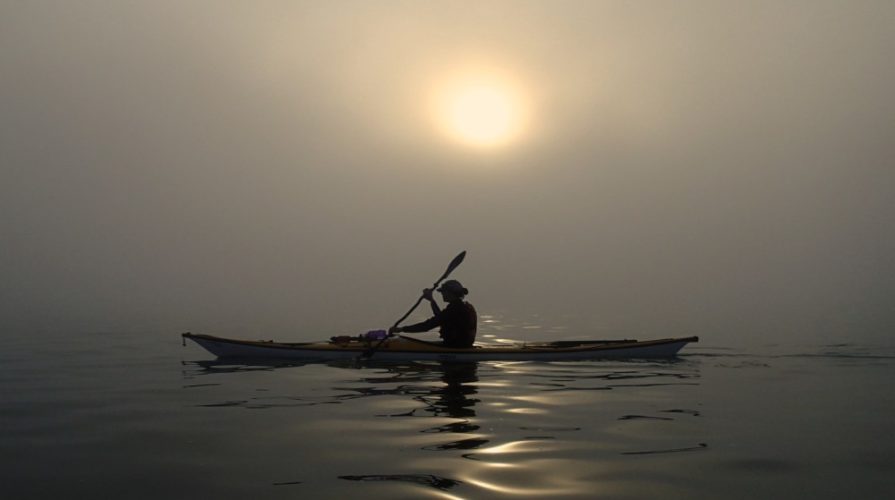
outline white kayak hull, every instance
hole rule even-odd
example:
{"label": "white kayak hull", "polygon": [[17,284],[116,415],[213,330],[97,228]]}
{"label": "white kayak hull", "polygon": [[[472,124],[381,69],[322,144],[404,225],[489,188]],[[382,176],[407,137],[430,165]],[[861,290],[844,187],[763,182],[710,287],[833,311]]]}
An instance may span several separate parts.
{"label": "white kayak hull", "polygon": [[666,358],[675,356],[687,343],[698,341],[698,337],[673,338],[645,341],[628,340],[610,341],[570,341],[550,343],[528,343],[512,345],[482,345],[469,348],[449,348],[436,343],[404,337],[391,338],[381,344],[357,341],[346,342],[284,343],[269,341],[252,341],[229,339],[200,334],[184,333],[182,338],[192,340],[219,358],[294,359],[303,360],[328,360],[361,359],[367,356],[383,361],[554,361],[569,361],[599,359],[644,358]]}

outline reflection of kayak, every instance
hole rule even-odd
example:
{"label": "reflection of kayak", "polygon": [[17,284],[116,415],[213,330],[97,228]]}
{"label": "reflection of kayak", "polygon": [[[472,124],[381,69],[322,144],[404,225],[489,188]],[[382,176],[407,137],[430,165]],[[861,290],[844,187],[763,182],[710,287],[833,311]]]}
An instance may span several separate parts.
{"label": "reflection of kayak", "polygon": [[[375,351],[374,358],[378,360],[451,360],[464,361],[501,360],[536,360],[555,361],[612,358],[654,358],[673,357],[686,343],[698,341],[698,337],[673,338],[647,341],[627,340],[592,340],[524,343],[508,345],[481,345],[470,348],[448,348],[436,342],[429,342],[402,336],[385,340]],[[226,358],[315,359],[349,359],[361,356],[376,346],[378,341],[352,339],[339,341],[300,343],[285,343],[270,341],[254,341],[227,339],[208,335],[184,333],[182,338],[192,340],[216,356]]]}

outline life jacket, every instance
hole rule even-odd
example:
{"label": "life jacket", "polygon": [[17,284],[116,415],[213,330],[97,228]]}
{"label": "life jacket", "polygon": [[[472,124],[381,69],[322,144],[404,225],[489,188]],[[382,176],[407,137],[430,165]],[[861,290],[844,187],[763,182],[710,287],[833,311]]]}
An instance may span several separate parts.
{"label": "life jacket", "polygon": [[454,302],[449,304],[442,312],[440,316],[440,335],[445,346],[451,347],[464,348],[471,347],[475,341],[477,330],[477,313],[474,307],[470,304],[466,302]]}

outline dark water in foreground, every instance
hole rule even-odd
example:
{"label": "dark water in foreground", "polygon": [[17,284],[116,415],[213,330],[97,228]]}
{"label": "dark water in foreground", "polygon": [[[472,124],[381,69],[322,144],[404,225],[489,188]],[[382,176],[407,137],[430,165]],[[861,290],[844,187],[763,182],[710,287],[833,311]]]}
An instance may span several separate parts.
{"label": "dark water in foreground", "polygon": [[708,341],[687,348],[673,361],[607,361],[560,363],[405,364],[260,366],[207,363],[212,358],[194,344],[182,349],[178,336],[97,334],[47,343],[25,338],[6,342],[0,357],[3,498],[447,498],[844,498],[892,498],[895,493],[895,441],[891,424],[895,401],[895,353],[855,345],[809,346],[793,351],[766,349],[759,353],[713,347]]}

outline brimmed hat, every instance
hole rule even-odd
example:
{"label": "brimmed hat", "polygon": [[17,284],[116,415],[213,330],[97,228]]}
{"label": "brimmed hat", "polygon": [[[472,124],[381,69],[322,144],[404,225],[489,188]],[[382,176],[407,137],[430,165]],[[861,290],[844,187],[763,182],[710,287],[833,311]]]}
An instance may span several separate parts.
{"label": "brimmed hat", "polygon": [[442,292],[449,292],[457,295],[464,296],[469,293],[467,289],[457,280],[448,280],[443,283],[438,289],[437,291]]}

